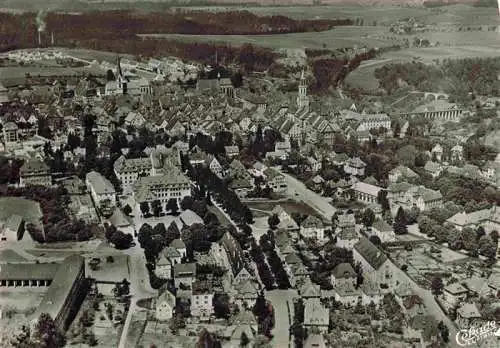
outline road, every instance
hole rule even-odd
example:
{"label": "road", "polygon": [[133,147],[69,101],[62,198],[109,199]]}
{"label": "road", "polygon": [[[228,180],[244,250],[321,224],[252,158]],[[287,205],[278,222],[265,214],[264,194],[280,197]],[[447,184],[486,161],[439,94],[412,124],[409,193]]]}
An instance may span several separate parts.
{"label": "road", "polygon": [[130,300],[130,305],[120,338],[118,348],[124,348],[133,347],[127,342],[127,338],[133,314],[140,308],[136,305],[138,300],[156,297],[157,291],[150,287],[148,271],[146,267],[146,260],[143,251],[138,245],[123,252],[129,255],[130,288],[131,297]]}
{"label": "road", "polygon": [[400,283],[408,283],[415,294],[419,296],[423,301],[429,315],[432,315],[438,322],[443,321],[447,326],[449,330],[449,336],[450,340],[448,344],[449,347],[461,347],[456,343],[455,339],[457,332],[457,327],[453,321],[443,312],[441,308],[436,301],[430,290],[425,289],[421,287],[403,271],[390,261],[393,268],[393,276],[398,279]]}
{"label": "road", "polygon": [[326,220],[330,221],[333,215],[336,211],[336,208],[332,206],[326,198],[310,190],[306,187],[304,183],[293,177],[288,174],[281,171],[284,176],[288,186],[288,194],[295,199],[299,199],[310,206],[318,212]]}
{"label": "road", "polygon": [[284,348],[289,347],[293,344],[290,340],[289,330],[293,320],[292,315],[289,311],[287,304],[288,301],[298,296],[296,290],[270,290],[272,291],[267,291],[265,295],[267,300],[271,302],[274,308],[275,314],[275,328],[272,330],[273,338],[271,342],[271,346],[274,347]]}

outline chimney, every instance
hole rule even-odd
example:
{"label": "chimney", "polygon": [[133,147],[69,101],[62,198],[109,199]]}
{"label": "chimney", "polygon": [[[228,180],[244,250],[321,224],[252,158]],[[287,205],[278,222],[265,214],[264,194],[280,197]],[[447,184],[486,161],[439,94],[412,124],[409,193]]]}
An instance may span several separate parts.
{"label": "chimney", "polygon": [[51,45],[54,46],[54,41],[55,43],[54,37],[54,33],[52,30],[51,35]]}
{"label": "chimney", "polygon": [[38,45],[41,46],[41,32],[39,29],[38,34]]}

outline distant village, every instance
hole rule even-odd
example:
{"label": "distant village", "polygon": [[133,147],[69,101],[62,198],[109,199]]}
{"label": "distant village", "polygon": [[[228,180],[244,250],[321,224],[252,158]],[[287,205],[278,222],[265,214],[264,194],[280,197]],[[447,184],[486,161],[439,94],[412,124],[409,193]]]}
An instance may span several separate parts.
{"label": "distant village", "polygon": [[[243,75],[232,67],[204,66],[169,57],[139,61],[118,57],[101,61],[78,58],[58,50],[13,51],[1,57],[12,66],[38,67],[30,74],[0,81],[0,346],[27,347],[97,346],[102,347],[196,347],[267,347],[451,347],[462,330],[500,322],[500,270],[497,259],[500,224],[500,147],[482,145],[477,135],[481,130],[470,120],[487,114],[492,123],[498,122],[498,101],[490,96],[481,96],[479,105],[453,103],[446,94],[412,90],[410,103],[395,109],[368,95],[356,100],[341,92],[335,97],[310,94],[311,72],[305,67],[283,80],[264,74]],[[498,336],[486,335],[481,341],[484,347],[498,347]],[[44,65],[58,61],[58,74],[44,73]],[[91,69],[92,73],[64,65],[71,60]],[[405,33],[407,25],[420,29],[413,21],[393,30]],[[293,84],[289,92],[276,87]]]}

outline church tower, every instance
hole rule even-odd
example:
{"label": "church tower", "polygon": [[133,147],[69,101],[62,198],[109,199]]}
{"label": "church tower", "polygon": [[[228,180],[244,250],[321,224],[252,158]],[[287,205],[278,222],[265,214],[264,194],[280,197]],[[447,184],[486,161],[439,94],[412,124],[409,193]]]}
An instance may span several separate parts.
{"label": "church tower", "polygon": [[297,107],[300,109],[309,107],[309,99],[307,95],[307,84],[306,82],[304,70],[302,70],[301,77],[298,90],[297,103]]}

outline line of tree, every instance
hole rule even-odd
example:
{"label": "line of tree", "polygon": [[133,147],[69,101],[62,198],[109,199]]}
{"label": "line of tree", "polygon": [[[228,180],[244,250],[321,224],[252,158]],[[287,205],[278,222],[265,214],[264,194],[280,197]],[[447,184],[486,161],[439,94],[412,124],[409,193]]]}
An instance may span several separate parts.
{"label": "line of tree", "polygon": [[264,254],[262,248],[257,244],[255,240],[253,240],[252,245],[250,251],[250,255],[257,266],[258,273],[261,280],[266,290],[271,290],[275,288],[274,286],[275,280],[273,275],[266,262]]}

